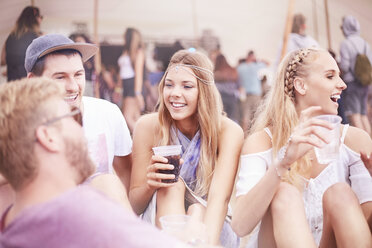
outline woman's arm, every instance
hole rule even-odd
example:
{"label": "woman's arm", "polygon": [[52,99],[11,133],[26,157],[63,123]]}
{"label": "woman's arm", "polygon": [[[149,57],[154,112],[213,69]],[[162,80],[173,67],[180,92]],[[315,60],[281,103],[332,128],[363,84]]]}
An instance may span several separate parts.
{"label": "woman's arm", "polygon": [[[276,160],[269,166],[267,171],[257,184],[245,194],[238,197],[237,200],[232,222],[232,226],[234,230],[239,236],[243,236],[251,232],[253,229],[263,217],[267,210],[276,192],[281,181],[280,178],[290,166],[293,163],[303,156],[311,149],[315,146],[318,147],[323,143],[321,141],[328,143],[325,138],[323,133],[319,133],[319,129],[314,126],[321,126],[332,130],[330,123],[311,117],[322,108],[315,106],[307,109],[301,112],[299,124],[292,133],[291,137],[288,141],[286,151],[284,157],[281,161]],[[271,146],[271,141],[263,129],[246,139],[243,149],[242,154],[253,154],[268,150]],[[246,166],[258,166],[254,164],[241,164],[241,167]]]}
{"label": "woman's arm", "polygon": [[141,111],[144,107],[144,99],[142,94],[143,80],[144,69],[145,57],[144,51],[142,49],[138,50],[138,51],[134,67],[135,72],[135,76],[134,89],[136,97],[138,100],[140,107]]}
{"label": "woman's arm", "polygon": [[146,173],[147,175],[147,168],[150,162],[152,154],[151,150],[154,142],[152,138],[150,138],[154,136],[154,128],[151,121],[155,119],[153,115],[148,116],[144,116],[139,119],[136,124],[133,135],[132,164],[132,170],[130,183],[129,198],[131,204],[133,209],[137,214],[141,214],[145,209],[150,201],[155,189],[148,187]]}
{"label": "woman's arm", "polygon": [[[232,229],[240,236],[244,236],[251,232],[258,223],[263,217],[267,210],[281,181],[274,168],[279,164],[274,164],[269,167],[267,171],[255,186],[245,194],[237,197],[232,222]],[[242,154],[253,154],[265,151],[271,148],[271,142],[269,136],[262,130],[261,132],[255,133],[246,139],[242,150]],[[241,163],[241,168],[248,166],[257,166],[261,167],[263,165],[247,164]]]}
{"label": "woman's arm", "polygon": [[[361,206],[365,216],[368,221],[370,226],[372,226],[372,201],[366,201],[372,199],[372,186],[371,177],[368,171],[364,166],[363,161],[360,160],[355,162],[351,165],[349,165],[350,170],[350,174],[351,186],[354,191],[358,197],[359,201],[362,202]],[[364,131],[358,128],[350,126],[347,132],[345,139],[345,145],[347,146],[358,154],[362,153],[365,154],[372,154],[372,141],[369,135]]]}
{"label": "woman's arm", "polygon": [[158,113],[142,116],[137,122],[133,133],[132,166],[129,195],[129,200],[135,213],[139,214],[143,213],[156,190],[161,187],[169,187],[174,184],[168,183],[162,183],[160,179],[173,179],[175,175],[169,174],[165,174],[156,172],[160,169],[173,169],[172,165],[167,164],[167,159],[160,156],[152,156],[152,147],[157,143],[155,139],[156,134],[159,132],[158,123]]}
{"label": "woman's arm", "polygon": [[234,122],[226,118],[224,118],[222,122],[222,126],[218,143],[218,148],[219,152],[212,180],[208,194],[208,202],[204,220],[208,230],[209,242],[212,244],[218,244],[221,231],[227,213],[228,205],[232,192],[239,161],[239,157],[244,137],[242,129]]}
{"label": "woman's arm", "polygon": [[371,152],[368,156],[367,154],[362,152],[361,154],[361,158],[365,166],[369,172],[369,173],[372,177],[372,154]]}

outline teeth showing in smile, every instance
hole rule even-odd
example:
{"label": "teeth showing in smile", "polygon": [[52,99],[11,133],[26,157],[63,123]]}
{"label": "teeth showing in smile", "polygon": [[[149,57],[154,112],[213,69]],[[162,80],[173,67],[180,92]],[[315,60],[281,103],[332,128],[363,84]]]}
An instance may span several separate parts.
{"label": "teeth showing in smile", "polygon": [[75,94],[73,95],[65,96],[64,99],[66,101],[70,101],[75,100],[76,97],[77,99],[77,94]]}
{"label": "teeth showing in smile", "polygon": [[175,107],[183,107],[187,104],[177,103],[172,103],[172,106]]}
{"label": "teeth showing in smile", "polygon": [[338,95],[333,95],[330,97],[332,101],[337,102],[338,99],[340,99],[340,95],[336,94]]}

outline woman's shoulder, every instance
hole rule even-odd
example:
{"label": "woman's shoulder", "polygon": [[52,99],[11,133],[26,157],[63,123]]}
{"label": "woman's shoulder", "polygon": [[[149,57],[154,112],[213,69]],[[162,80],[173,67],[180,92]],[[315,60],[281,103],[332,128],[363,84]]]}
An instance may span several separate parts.
{"label": "woman's shoulder", "polygon": [[266,151],[272,148],[272,144],[271,139],[267,132],[265,130],[261,130],[251,134],[245,139],[244,144],[242,150],[242,154],[251,154]]}
{"label": "woman's shoulder", "polygon": [[135,126],[135,130],[138,129],[142,131],[140,132],[146,132],[156,130],[154,129],[159,128],[158,113],[156,112],[154,113],[146,114],[141,116],[137,121]]}
{"label": "woman's shoulder", "polygon": [[223,116],[221,122],[221,129],[220,133],[223,135],[227,134],[228,135],[235,134],[239,136],[243,137],[244,135],[242,128],[235,122],[225,116]]}
{"label": "woman's shoulder", "polygon": [[371,138],[368,134],[368,133],[361,129],[356,127],[350,126],[349,126],[345,137],[344,144],[350,148],[352,150],[358,153],[362,152],[366,152],[369,154],[372,150],[372,142]]}

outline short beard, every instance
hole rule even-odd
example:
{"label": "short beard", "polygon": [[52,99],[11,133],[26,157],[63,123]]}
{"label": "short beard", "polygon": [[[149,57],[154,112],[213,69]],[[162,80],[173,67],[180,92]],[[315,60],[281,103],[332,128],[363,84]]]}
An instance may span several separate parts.
{"label": "short beard", "polygon": [[68,162],[72,167],[76,169],[76,184],[80,184],[86,180],[90,176],[94,173],[96,167],[93,162],[90,158],[85,140],[78,140],[66,137],[64,138],[65,146],[66,158]]}

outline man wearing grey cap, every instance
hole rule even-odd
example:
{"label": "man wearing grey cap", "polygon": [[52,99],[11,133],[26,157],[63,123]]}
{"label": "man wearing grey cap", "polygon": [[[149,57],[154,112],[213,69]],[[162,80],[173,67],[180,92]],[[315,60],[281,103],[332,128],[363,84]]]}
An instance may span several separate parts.
{"label": "man wearing grey cap", "polygon": [[[96,171],[91,177],[91,184],[106,191],[115,198],[122,199],[122,190],[125,194],[125,190],[110,186],[114,177],[109,174],[117,173],[127,190],[128,190],[131,170],[131,156],[132,142],[126,122],[121,112],[117,106],[105,100],[83,96],[85,85],[85,74],[83,63],[94,55],[99,50],[94,44],[80,43],[75,43],[65,36],[58,34],[49,34],[33,40],[26,51],[25,62],[25,68],[29,77],[34,77],[43,76],[54,79],[64,85],[65,91],[64,100],[71,106],[77,107],[83,112],[83,126],[88,145],[90,155],[96,166]],[[127,199],[125,195],[125,205],[127,203]]]}

